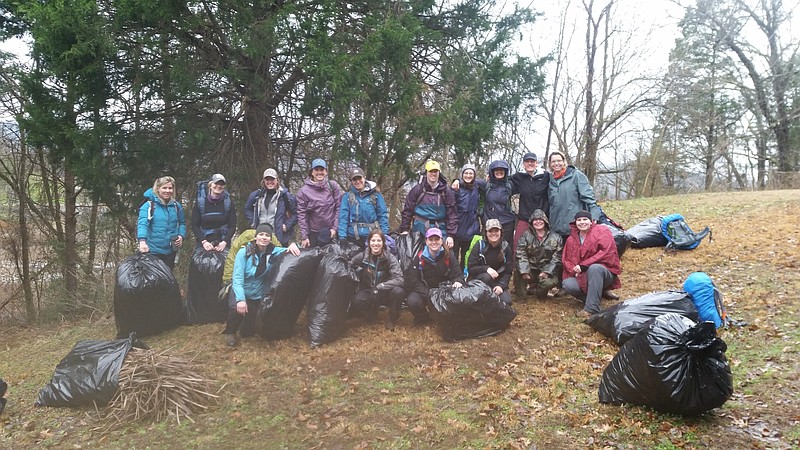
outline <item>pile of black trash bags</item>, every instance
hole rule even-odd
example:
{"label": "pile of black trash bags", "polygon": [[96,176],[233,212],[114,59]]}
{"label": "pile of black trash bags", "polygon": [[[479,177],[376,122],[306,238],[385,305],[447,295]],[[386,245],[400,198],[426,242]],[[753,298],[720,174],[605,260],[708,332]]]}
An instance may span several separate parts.
{"label": "pile of black trash bags", "polygon": [[[683,291],[662,291],[648,294],[622,302],[593,315],[586,320],[589,325],[622,347],[603,373],[599,389],[600,403],[630,404],[650,407],[661,412],[691,416],[701,414],[724,404],[733,393],[732,374],[725,355],[727,345],[716,335],[717,324],[723,324],[717,308],[709,308],[708,301],[721,304],[721,300],[698,295],[693,296]],[[714,284],[706,274],[698,272],[691,275],[687,282]]]}
{"label": "pile of black trash bags", "polygon": [[[305,307],[311,346],[317,346],[337,340],[345,330],[350,302],[358,289],[358,277],[348,262],[360,249],[353,243],[343,241],[320,247],[302,250],[298,257],[285,252],[273,258],[266,282],[270,287],[261,304],[255,323],[257,333],[267,341],[291,337],[300,315]],[[136,254],[126,259],[119,265],[114,298],[115,316],[119,338],[134,332],[141,336],[153,335],[186,323],[193,324],[223,322],[227,313],[227,301],[218,299],[225,259],[219,252],[208,252],[200,249],[194,253],[190,267],[187,302],[183,305],[175,278],[163,262],[149,254]],[[441,287],[432,290],[433,316],[445,340],[450,341],[497,334],[505,329],[517,313],[505,304],[482,282],[472,282],[463,288]],[[425,242],[417,232],[395,238],[395,251],[405,271],[412,263]]]}

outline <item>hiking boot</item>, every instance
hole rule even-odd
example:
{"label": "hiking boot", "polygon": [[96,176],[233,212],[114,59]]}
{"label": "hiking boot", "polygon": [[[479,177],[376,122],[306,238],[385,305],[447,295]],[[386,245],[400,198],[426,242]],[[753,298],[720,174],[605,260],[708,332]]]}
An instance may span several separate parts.
{"label": "hiking boot", "polygon": [[612,300],[619,300],[619,296],[618,296],[611,291],[609,290],[603,291],[602,298]]}
{"label": "hiking boot", "polygon": [[389,317],[385,323],[385,328],[390,331],[394,331],[396,323],[396,319]]}
{"label": "hiking boot", "polygon": [[575,316],[585,321],[593,314],[585,310],[582,309],[575,312]]}
{"label": "hiking boot", "polygon": [[226,334],[225,337],[225,341],[227,346],[233,348],[237,347],[237,336],[234,332],[234,334]]}

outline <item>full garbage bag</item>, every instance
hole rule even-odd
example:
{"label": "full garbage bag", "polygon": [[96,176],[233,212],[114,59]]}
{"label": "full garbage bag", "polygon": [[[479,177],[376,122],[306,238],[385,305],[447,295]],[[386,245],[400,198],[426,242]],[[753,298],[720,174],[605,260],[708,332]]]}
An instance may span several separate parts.
{"label": "full garbage bag", "polygon": [[661,228],[663,216],[657,216],[652,218],[647,219],[628,229],[627,232],[631,239],[631,248],[665,247],[669,243],[662,233]]}
{"label": "full garbage bag", "polygon": [[617,251],[620,258],[631,245],[631,236],[626,232],[620,228],[608,223],[604,223],[600,224],[608,228],[611,232],[614,239]]}
{"label": "full garbage bag", "polygon": [[621,345],[631,339],[643,326],[649,320],[667,313],[677,313],[694,321],[698,321],[698,312],[690,296],[686,292],[672,291],[661,291],[626,300],[594,314],[587,319],[586,323],[594,329],[605,336],[612,339],[616,344]]}
{"label": "full garbage bag", "polygon": [[349,259],[344,254],[328,253],[322,257],[317,271],[312,283],[313,287],[311,291],[306,314],[307,319],[311,345],[315,347],[336,340],[345,329],[348,309],[350,302],[358,289],[358,279],[355,273],[349,266]]}
{"label": "full garbage bag", "polygon": [[678,314],[670,313],[651,320],[629,341],[624,345],[603,372],[598,394],[600,403],[630,404],[650,407],[661,412],[691,416],[700,414],[723,405],[733,393],[733,383],[731,371],[725,355],[727,345],[716,336],[716,328],[712,322],[697,323]]}
{"label": "full garbage bag", "polygon": [[117,268],[114,296],[114,312],[118,338],[124,338],[134,331],[140,336],[154,335],[178,326],[183,322],[183,307],[178,284],[171,270],[158,258],[148,253],[140,253],[124,259]]}
{"label": "full garbage bag", "polygon": [[256,320],[256,329],[263,339],[272,340],[286,338],[292,335],[296,322],[306,303],[313,286],[313,281],[321,259],[324,254],[322,248],[317,247],[310,249],[303,249],[298,257],[286,251],[271,259],[271,266],[266,276],[265,283],[268,287],[265,296],[260,305]]}
{"label": "full garbage bag", "polygon": [[147,348],[144,344],[136,340],[134,332],[128,338],[113,340],[85,340],[77,342],[70,352],[57,365],[51,381],[41,389],[35,402],[35,406],[66,407],[75,407],[93,405],[104,406],[112,399],[119,387],[119,373],[126,356],[133,346]]}
{"label": "full garbage bag", "polygon": [[457,289],[447,284],[430,290],[430,297],[432,308],[432,317],[437,324],[444,340],[452,342],[465,339],[496,335],[505,330],[516,316],[516,312],[511,306],[504,304],[488,285],[479,280],[469,280],[465,286]]}
{"label": "full garbage bag", "polygon": [[220,323],[225,321],[228,309],[226,302],[220,301],[218,293],[222,286],[222,277],[226,260],[227,252],[207,251],[200,246],[193,254],[189,267],[186,312],[186,323],[193,324]]}
{"label": "full garbage bag", "polygon": [[419,252],[423,249],[425,241],[420,233],[411,231],[408,234],[396,236],[395,240],[396,252],[403,274],[412,267]]}

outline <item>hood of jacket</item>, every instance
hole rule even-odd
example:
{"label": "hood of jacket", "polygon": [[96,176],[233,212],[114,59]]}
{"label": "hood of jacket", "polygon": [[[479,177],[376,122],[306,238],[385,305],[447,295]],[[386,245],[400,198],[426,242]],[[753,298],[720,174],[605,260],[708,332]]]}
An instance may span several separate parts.
{"label": "hood of jacket", "polygon": [[528,222],[532,223],[534,219],[542,219],[544,222],[548,231],[550,227],[549,221],[545,213],[540,209],[536,209],[531,215]]}
{"label": "hood of jacket", "polygon": [[505,161],[501,160],[497,160],[492,162],[489,166],[489,177],[490,181],[497,181],[494,175],[494,170],[499,169],[503,169],[505,172],[505,177],[503,178],[503,182],[508,181],[509,171],[509,166]]}

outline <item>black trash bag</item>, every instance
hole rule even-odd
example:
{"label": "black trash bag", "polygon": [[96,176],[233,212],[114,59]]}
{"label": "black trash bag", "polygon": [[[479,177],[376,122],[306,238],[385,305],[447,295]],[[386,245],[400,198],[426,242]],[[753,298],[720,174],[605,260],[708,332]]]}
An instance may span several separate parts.
{"label": "black trash bag", "polygon": [[725,356],[726,344],[716,336],[716,329],[713,322],[696,323],[678,314],[671,313],[657,317],[648,322],[643,329],[624,345],[603,372],[598,394],[600,403],[630,404],[650,407],[660,412],[690,416],[697,415],[721,406],[730,398],[733,392],[733,383],[731,371]]}
{"label": "black trash bag", "polygon": [[398,260],[400,264],[402,272],[405,274],[413,264],[418,254],[423,248],[425,244],[425,240],[419,232],[412,231],[404,235],[400,235],[395,238],[395,243]]}
{"label": "black trash bag", "polygon": [[188,278],[186,312],[186,323],[191,324],[197,324],[220,323],[225,322],[228,310],[227,302],[219,300],[219,292],[222,287],[222,278],[227,252],[207,251],[200,246],[194,253],[190,262]]}
{"label": "black trash bag", "polygon": [[690,296],[686,292],[670,291],[661,291],[626,300],[592,315],[586,320],[587,324],[600,333],[613,340],[618,345],[622,345],[633,337],[644,325],[647,321],[667,313],[676,313],[688,318],[695,322],[699,320],[698,312]]}
{"label": "black trash bag", "polygon": [[290,337],[294,330],[294,326],[307,301],[313,285],[313,281],[321,259],[325,252],[319,246],[311,249],[303,249],[298,257],[286,251],[271,259],[271,266],[266,276],[265,283],[268,288],[259,308],[255,322],[256,330],[265,340],[272,340]]}
{"label": "black trash bag", "polygon": [[124,259],[117,268],[116,283],[114,294],[114,312],[117,329],[117,338],[124,338],[134,331],[139,336],[154,335],[181,325],[183,318],[183,307],[178,284],[171,270],[158,258],[148,253],[140,253]]}
{"label": "black trash bag", "polygon": [[7,384],[4,380],[0,378],[0,413],[1,415],[7,403],[7,399],[4,398],[5,395],[7,390]]}
{"label": "black trash bag", "polygon": [[332,254],[341,255],[348,259],[348,260],[357,254],[363,251],[356,243],[350,240],[340,240],[340,241],[329,244],[322,247],[322,251],[326,254]]}
{"label": "black trash bag", "polygon": [[355,273],[349,266],[349,259],[340,254],[330,253],[323,256],[313,281],[313,286],[306,313],[311,345],[315,347],[334,341],[341,335],[345,328],[349,305],[358,288],[358,279]]}
{"label": "black trash bag", "polygon": [[488,285],[479,280],[470,280],[463,288],[455,289],[450,284],[429,290],[432,308],[432,317],[437,324],[444,340],[451,342],[465,339],[497,335],[506,329],[517,313],[511,306],[504,304]]}
{"label": "black trash bag", "polygon": [[631,236],[627,234],[624,230],[613,225],[608,223],[602,223],[602,225],[608,228],[611,232],[614,239],[618,254],[620,258],[631,245]]}
{"label": "black trash bag", "polygon": [[597,223],[604,225],[611,231],[617,248],[618,256],[621,257],[630,246],[631,242],[631,238],[620,224],[609,217],[607,215],[601,208],[601,212],[597,221]]}
{"label": "black trash bag", "polygon": [[662,233],[661,228],[662,216],[656,216],[656,217],[645,220],[627,230],[627,234],[631,237],[631,248],[665,247],[667,244],[667,240]]}
{"label": "black trash bag", "polygon": [[128,338],[115,340],[85,340],[77,342],[70,352],[57,365],[51,381],[41,389],[35,402],[35,406],[66,407],[76,407],[93,405],[104,406],[112,399],[119,387],[119,373],[126,356],[133,346],[146,349],[146,345],[137,340],[134,332]]}

